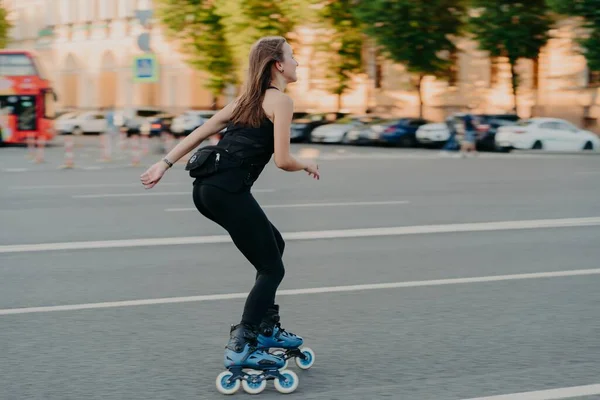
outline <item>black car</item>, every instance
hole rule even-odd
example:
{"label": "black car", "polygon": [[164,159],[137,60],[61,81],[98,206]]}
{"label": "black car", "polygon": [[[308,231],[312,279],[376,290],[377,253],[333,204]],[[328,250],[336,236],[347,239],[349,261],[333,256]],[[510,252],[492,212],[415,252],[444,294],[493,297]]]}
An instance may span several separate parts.
{"label": "black car", "polygon": [[333,112],[329,113],[317,113],[313,114],[307,113],[294,113],[294,115],[291,126],[291,137],[290,135],[291,142],[310,142],[311,132],[317,127],[323,125],[332,123],[348,115],[347,113],[337,112]]}
{"label": "black car", "polygon": [[474,116],[477,124],[477,140],[476,145],[479,150],[484,150],[493,151],[497,150],[495,142],[495,134],[500,126],[514,125],[520,120],[517,114],[480,114]]}
{"label": "black car", "polygon": [[155,137],[160,136],[162,132],[171,133],[171,126],[175,115],[168,113],[163,113],[152,117],[148,117],[146,122],[149,126],[142,125],[143,128],[149,128],[149,137]]}

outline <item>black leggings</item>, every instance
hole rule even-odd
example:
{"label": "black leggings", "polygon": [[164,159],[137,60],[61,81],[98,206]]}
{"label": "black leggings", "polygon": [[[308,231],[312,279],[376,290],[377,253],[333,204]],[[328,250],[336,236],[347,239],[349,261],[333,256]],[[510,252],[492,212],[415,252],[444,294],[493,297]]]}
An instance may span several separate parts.
{"label": "black leggings", "polygon": [[274,304],[276,291],[285,274],[284,266],[282,260],[285,243],[279,231],[274,227],[250,192],[231,193],[214,186],[202,184],[196,184],[193,190],[193,200],[196,207],[204,216],[215,222],[228,231],[234,244],[257,270],[255,283],[246,300],[241,322],[257,328],[268,308]]}

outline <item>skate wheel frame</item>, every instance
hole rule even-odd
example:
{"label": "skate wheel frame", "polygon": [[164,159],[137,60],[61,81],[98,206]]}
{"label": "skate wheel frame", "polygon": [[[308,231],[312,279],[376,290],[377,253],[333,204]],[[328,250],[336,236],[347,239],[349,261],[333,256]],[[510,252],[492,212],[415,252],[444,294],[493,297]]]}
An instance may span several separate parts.
{"label": "skate wheel frame", "polygon": [[286,371],[281,371],[281,376],[275,379],[274,384],[277,391],[284,394],[288,394],[294,392],[297,388],[299,384],[299,380],[297,375],[293,371],[289,370],[284,370]]}
{"label": "skate wheel frame", "polygon": [[240,388],[241,384],[240,380],[235,378],[231,379],[234,375],[231,371],[223,371],[217,376],[216,381],[217,390],[221,393],[227,395],[231,395],[237,392]]}
{"label": "skate wheel frame", "polygon": [[301,369],[305,370],[309,369],[313,366],[315,359],[315,354],[313,350],[307,347],[300,349],[300,356],[296,355],[295,360],[296,365]]}
{"label": "skate wheel frame", "polygon": [[246,379],[242,381],[242,386],[244,391],[249,394],[257,394],[261,393],[265,389],[267,385],[267,381],[264,376],[260,374],[248,374]]}
{"label": "skate wheel frame", "polygon": [[275,355],[284,359],[285,361],[285,362],[284,366],[280,368],[280,370],[284,370],[287,369],[289,364],[287,355],[286,351],[282,350],[276,350],[271,353],[271,354]]}
{"label": "skate wheel frame", "polygon": [[231,395],[237,392],[241,386],[246,393],[251,394],[259,394],[267,387],[267,380],[274,380],[274,384],[277,391],[284,394],[292,393],[296,390],[299,384],[298,376],[292,371],[286,370],[267,370],[261,371],[243,372],[241,368],[230,369],[219,374],[216,380],[217,389],[221,394]]}

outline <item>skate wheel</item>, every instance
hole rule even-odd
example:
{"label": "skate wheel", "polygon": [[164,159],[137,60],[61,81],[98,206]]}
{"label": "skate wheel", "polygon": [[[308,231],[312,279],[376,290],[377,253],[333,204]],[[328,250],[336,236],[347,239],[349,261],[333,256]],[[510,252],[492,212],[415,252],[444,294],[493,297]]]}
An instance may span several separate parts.
{"label": "skate wheel", "polygon": [[218,375],[216,379],[216,386],[218,391],[223,394],[230,395],[236,393],[239,389],[241,384],[238,379],[232,382],[228,382],[229,378],[234,375],[229,371],[224,371]]}
{"label": "skate wheel", "polygon": [[271,354],[281,358],[285,360],[285,365],[278,370],[284,370],[288,368],[288,359],[285,358],[286,352],[282,350],[274,350]]}
{"label": "skate wheel", "polygon": [[277,391],[281,393],[286,394],[294,392],[297,388],[299,384],[299,380],[297,375],[292,371],[290,370],[280,371],[282,377],[274,379],[274,385]]}
{"label": "skate wheel", "polygon": [[311,368],[314,363],[315,359],[315,354],[313,350],[307,347],[301,349],[302,354],[307,358],[303,359],[299,357],[296,357],[295,360],[296,365],[301,369],[306,370]]}
{"label": "skate wheel", "polygon": [[[263,379],[259,381],[251,381],[245,380],[242,382],[242,386],[244,391],[249,394],[258,394],[260,393],[266,388],[267,382],[265,379]],[[258,374],[250,374],[250,378],[258,376]]]}

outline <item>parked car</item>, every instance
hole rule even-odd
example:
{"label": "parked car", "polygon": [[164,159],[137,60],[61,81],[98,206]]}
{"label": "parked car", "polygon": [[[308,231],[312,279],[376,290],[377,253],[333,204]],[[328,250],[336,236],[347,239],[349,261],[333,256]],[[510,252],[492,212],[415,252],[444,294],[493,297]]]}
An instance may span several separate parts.
{"label": "parked car", "polygon": [[347,133],[354,127],[366,124],[378,118],[371,115],[367,115],[365,116],[347,116],[332,123],[320,126],[314,129],[311,134],[311,141],[317,143],[342,143],[346,138]]}
{"label": "parked car", "polygon": [[189,110],[175,117],[172,122],[171,128],[171,132],[176,136],[187,136],[194,130],[198,127],[202,125],[214,115],[218,111],[210,110]]}
{"label": "parked car", "polygon": [[56,130],[61,134],[71,134],[75,135],[90,134],[97,134],[105,132],[107,128],[107,122],[104,112],[90,111],[78,112],[63,114],[55,123]]}
{"label": "parked car", "polygon": [[584,130],[578,128],[569,122],[565,120],[553,118],[533,118],[521,121],[516,126],[504,126],[499,128],[495,138],[495,142],[498,147],[506,151],[513,149],[525,149],[559,151],[569,151],[596,150],[600,149],[600,138],[594,133]]}
{"label": "parked car", "polygon": [[[404,146],[409,147],[413,147],[417,146],[418,142],[416,138],[416,133],[418,128],[431,122],[424,119],[418,118],[403,118],[392,122],[384,128],[379,137],[379,143],[383,144]],[[373,129],[379,129],[376,125]]]}
{"label": "parked car", "polygon": [[[515,125],[520,118],[515,114],[474,114],[473,117],[475,126],[477,130],[476,135],[476,145],[478,150],[488,150],[493,151],[497,150],[495,140],[495,136],[500,126],[506,126]],[[436,123],[426,124],[419,127],[415,136],[418,142],[426,146],[436,147],[440,147],[444,145],[450,137],[450,133],[446,122],[442,123]],[[466,114],[462,113],[457,113],[450,116],[449,119],[454,126],[458,139],[464,136],[464,118]]]}
{"label": "parked car", "polygon": [[358,145],[379,144],[381,135],[387,127],[391,126],[398,121],[397,119],[393,120],[374,117],[374,119],[363,124],[357,124],[348,131],[343,141],[343,143]]}
{"label": "parked car", "polygon": [[423,125],[418,128],[415,135],[418,142],[419,143],[425,146],[432,147],[440,147],[444,145],[450,137],[450,133],[446,124],[447,123],[429,123]]}
{"label": "parked car", "polygon": [[498,149],[495,142],[495,136],[499,127],[506,126],[516,125],[519,120],[518,114],[478,114],[474,116],[477,127],[477,138],[476,145],[478,150],[483,150],[494,151]]}
{"label": "parked car", "polygon": [[347,116],[349,114],[340,112],[320,113],[315,114],[299,112],[294,114],[291,126],[290,141],[293,142],[310,142],[312,139],[312,133],[315,128],[325,125],[333,123]]}
{"label": "parked car", "polygon": [[148,118],[152,118],[165,113],[164,111],[154,108],[136,108],[138,109],[127,110],[118,114],[118,118],[115,118],[117,126],[121,125],[121,129],[126,132],[128,136],[141,134],[141,128],[144,123],[148,122]]}
{"label": "parked car", "polygon": [[175,115],[168,113],[163,113],[147,118],[142,124],[140,129],[143,133],[148,132],[149,137],[155,137],[160,136],[163,132],[167,133],[171,133],[171,128]]}

